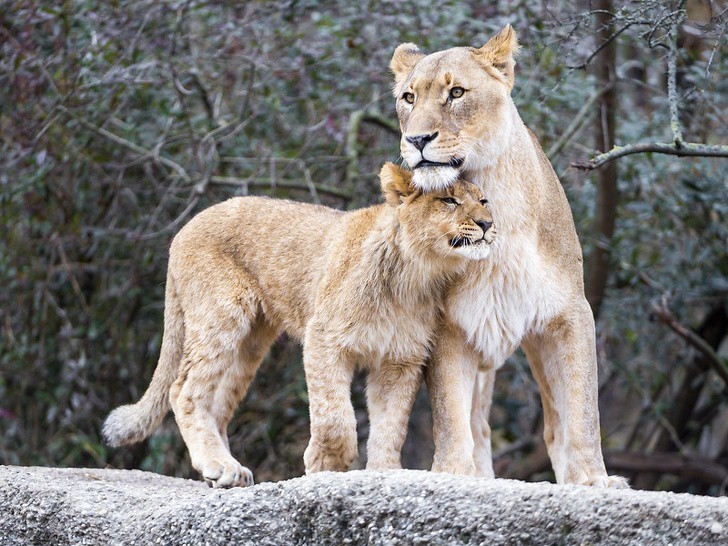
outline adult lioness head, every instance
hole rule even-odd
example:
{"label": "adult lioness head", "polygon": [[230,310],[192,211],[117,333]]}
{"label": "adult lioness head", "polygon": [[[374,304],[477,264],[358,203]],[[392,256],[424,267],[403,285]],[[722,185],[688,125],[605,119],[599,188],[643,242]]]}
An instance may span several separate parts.
{"label": "adult lioness head", "polygon": [[486,258],[489,253],[489,244],[494,240],[496,232],[487,202],[480,189],[474,184],[458,179],[448,187],[431,192],[424,192],[415,188],[412,182],[413,173],[391,163],[385,163],[381,170],[380,177],[383,195],[390,206],[397,207],[398,219],[406,240],[414,242],[418,245],[418,249],[426,249],[444,257],[459,257],[477,260]]}
{"label": "adult lioness head", "polygon": [[458,47],[426,55],[411,43],[402,44],[395,50],[390,66],[395,76],[394,94],[397,100],[396,106],[402,134],[401,143],[401,155],[414,171],[414,185],[425,190],[432,190],[448,186],[456,179],[461,170],[474,171],[496,162],[507,143],[515,112],[510,94],[514,81],[514,55],[518,48],[515,32],[509,24],[501,32],[492,38],[482,48]]}

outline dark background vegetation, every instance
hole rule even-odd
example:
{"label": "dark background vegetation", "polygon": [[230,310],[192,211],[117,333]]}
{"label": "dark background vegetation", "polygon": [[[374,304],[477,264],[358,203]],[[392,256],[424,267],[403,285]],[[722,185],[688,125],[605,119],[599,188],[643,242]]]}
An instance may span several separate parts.
{"label": "dark background vegetation", "polygon": [[[508,21],[516,27],[523,47],[513,96],[525,121],[539,136],[567,191],[586,256],[588,294],[597,316],[603,442],[609,470],[630,476],[635,486],[722,495],[728,483],[728,364],[726,357],[728,278],[728,193],[725,158],[681,157],[690,149],[721,156],[727,140],[726,4],[706,1],[494,2],[369,1],[359,2],[72,1],[0,0],[0,464],[136,467],[177,476],[193,475],[182,441],[171,417],[150,440],[136,447],[109,451],[100,441],[99,426],[111,408],[140,398],[159,357],[167,249],[173,235],[195,212],[233,195],[262,194],[351,208],[379,201],[376,173],[383,160],[398,160],[398,138],[388,63],[395,45],[410,40],[428,52],[456,45],[481,45]],[[300,349],[284,337],[276,343],[230,427],[232,453],[253,469],[259,481],[299,476],[309,428]],[[499,374],[493,418],[496,473],[506,478],[549,479],[549,465],[541,438],[540,399],[524,358],[516,354]],[[408,467],[428,468],[432,450],[427,399],[424,390],[416,405],[404,459]],[[664,142],[668,153],[635,153],[590,170],[589,160],[613,147]],[[353,392],[363,441],[367,433],[362,383],[358,380]]]}

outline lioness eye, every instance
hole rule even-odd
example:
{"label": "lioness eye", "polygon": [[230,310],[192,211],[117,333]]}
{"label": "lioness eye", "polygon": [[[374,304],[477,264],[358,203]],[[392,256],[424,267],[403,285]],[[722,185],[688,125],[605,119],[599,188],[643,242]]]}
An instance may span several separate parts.
{"label": "lioness eye", "polygon": [[459,205],[459,203],[456,198],[450,197],[443,197],[445,198],[441,198],[441,201],[449,205],[455,205],[455,206]]}
{"label": "lioness eye", "polygon": [[415,99],[414,94],[410,92],[405,92],[402,96],[403,100],[409,104],[413,104]]}
{"label": "lioness eye", "polygon": [[488,204],[488,200],[485,198],[481,199],[480,200],[480,204],[484,205],[484,206]]}
{"label": "lioness eye", "polygon": [[454,87],[450,90],[449,94],[451,98],[456,99],[462,97],[465,91],[462,87]]}

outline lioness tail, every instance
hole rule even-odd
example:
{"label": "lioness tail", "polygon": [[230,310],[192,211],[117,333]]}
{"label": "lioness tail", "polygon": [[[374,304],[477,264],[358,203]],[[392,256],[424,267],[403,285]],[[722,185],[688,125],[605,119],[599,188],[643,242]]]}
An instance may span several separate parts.
{"label": "lioness tail", "polygon": [[164,331],[159,361],[150,384],[145,393],[137,403],[118,407],[109,414],[102,427],[102,435],[107,445],[114,447],[140,442],[149,436],[159,425],[170,408],[169,395],[170,387],[177,377],[182,353],[184,337],[184,325],[182,309],[176,294],[172,277],[168,274],[165,298]]}

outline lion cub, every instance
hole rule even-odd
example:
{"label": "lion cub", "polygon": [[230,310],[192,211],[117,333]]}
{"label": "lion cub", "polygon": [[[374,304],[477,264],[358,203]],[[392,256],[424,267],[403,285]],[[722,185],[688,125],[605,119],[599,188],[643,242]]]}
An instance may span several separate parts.
{"label": "lion cub", "polygon": [[103,435],[111,447],[141,441],[153,432],[171,406],[195,468],[215,488],[253,484],[252,473],[231,457],[226,430],[231,416],[247,390],[266,351],[283,330],[304,343],[304,363],[310,408],[311,437],[304,456],[306,471],[347,470],[357,455],[356,421],[350,398],[351,379],[358,365],[369,370],[367,396],[371,424],[367,468],[397,468],[411,408],[436,326],[442,294],[447,281],[465,268],[467,261],[487,258],[495,232],[484,197],[474,184],[459,181],[447,190],[425,193],[412,189],[411,173],[387,162],[379,175],[386,203],[347,213],[319,206],[258,197],[236,197],[201,212],[178,233],[171,245],[166,288],[164,330],[160,359],[148,390],[137,404],[116,408],[104,422]]}

